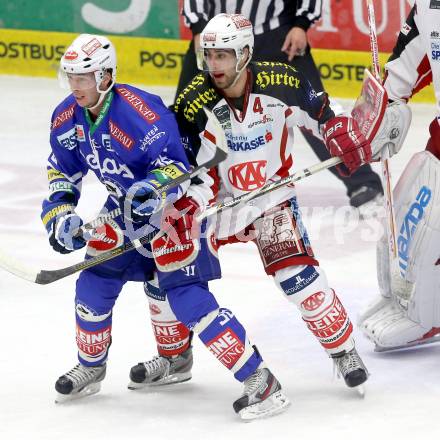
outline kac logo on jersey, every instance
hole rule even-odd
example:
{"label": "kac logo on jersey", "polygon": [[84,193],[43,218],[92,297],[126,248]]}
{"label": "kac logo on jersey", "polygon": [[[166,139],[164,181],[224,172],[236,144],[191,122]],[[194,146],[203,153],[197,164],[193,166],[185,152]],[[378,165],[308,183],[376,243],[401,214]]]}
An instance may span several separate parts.
{"label": "kac logo on jersey", "polygon": [[240,190],[245,191],[251,191],[262,187],[266,182],[266,176],[265,169],[267,162],[266,160],[261,160],[257,161],[254,161],[237,164],[229,168],[228,173],[228,177],[231,185]]}
{"label": "kac logo on jersey", "polygon": [[410,207],[403,220],[397,241],[399,264],[401,275],[404,277],[406,273],[408,262],[408,254],[410,246],[418,225],[423,217],[426,209],[432,197],[432,191],[424,185],[420,190],[416,198],[416,200]]}
{"label": "kac logo on jersey", "polygon": [[76,129],[74,126],[73,128],[66,132],[56,137],[60,145],[68,150],[72,150],[78,146],[78,141],[76,135]]}

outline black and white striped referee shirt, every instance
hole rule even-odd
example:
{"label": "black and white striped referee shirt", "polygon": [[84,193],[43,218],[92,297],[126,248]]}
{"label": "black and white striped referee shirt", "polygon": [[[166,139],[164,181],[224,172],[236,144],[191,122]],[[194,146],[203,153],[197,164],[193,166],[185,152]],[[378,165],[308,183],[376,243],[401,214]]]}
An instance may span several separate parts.
{"label": "black and white striped referee shirt", "polygon": [[284,24],[289,24],[307,30],[313,22],[320,18],[322,5],[322,0],[184,0],[182,13],[185,19],[186,25],[191,28],[193,34],[197,34],[201,32],[211,18],[220,13],[240,13],[250,19],[254,27],[254,33],[257,35],[275,29]]}

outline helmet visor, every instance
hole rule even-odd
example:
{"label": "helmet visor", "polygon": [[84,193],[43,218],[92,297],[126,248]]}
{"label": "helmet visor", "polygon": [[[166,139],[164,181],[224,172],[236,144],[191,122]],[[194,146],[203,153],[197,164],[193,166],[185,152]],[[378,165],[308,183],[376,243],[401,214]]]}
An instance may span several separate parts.
{"label": "helmet visor", "polygon": [[95,88],[97,84],[95,74],[94,72],[77,74],[67,73],[60,69],[58,75],[58,77],[61,88],[71,90],[85,90]]}
{"label": "helmet visor", "polygon": [[200,48],[197,52],[197,61],[199,70],[213,72],[219,72],[228,71],[232,69],[236,70],[237,62],[236,52],[232,49],[212,49]]}

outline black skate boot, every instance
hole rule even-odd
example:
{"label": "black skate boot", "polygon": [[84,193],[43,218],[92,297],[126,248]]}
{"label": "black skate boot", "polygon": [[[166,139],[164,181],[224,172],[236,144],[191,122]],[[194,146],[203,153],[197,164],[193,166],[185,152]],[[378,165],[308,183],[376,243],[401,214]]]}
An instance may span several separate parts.
{"label": "black skate boot", "polygon": [[106,372],[106,364],[94,367],[86,367],[79,363],[72,369],[56,381],[55,388],[58,393],[55,402],[60,403],[71,400],[95,394],[101,389],[101,381],[105,378]]}
{"label": "black skate boot", "polygon": [[242,420],[246,421],[269,416],[274,415],[284,410],[290,403],[289,399],[282,393],[280,384],[268,368],[259,368],[250,376],[244,382],[244,391],[242,396],[233,403],[233,407],[236,413],[238,413]]}
{"label": "black skate boot", "polygon": [[193,363],[192,346],[181,354],[171,357],[156,356],[150,361],[139,363],[131,368],[130,373],[130,381],[128,388],[133,390],[149,386],[157,386],[184,382],[190,380],[192,376],[191,371]]}
{"label": "black skate boot", "polygon": [[338,375],[342,376],[347,386],[351,388],[358,387],[364,383],[368,378],[368,372],[362,360],[354,347],[351,351],[347,352],[343,352],[332,356],[335,366],[338,372]]}

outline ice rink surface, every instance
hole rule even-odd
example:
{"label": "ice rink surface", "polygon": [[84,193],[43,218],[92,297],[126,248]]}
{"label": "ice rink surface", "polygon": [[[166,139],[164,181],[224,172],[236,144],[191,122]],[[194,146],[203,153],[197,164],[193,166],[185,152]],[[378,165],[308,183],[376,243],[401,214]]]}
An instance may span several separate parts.
{"label": "ice rink surface", "polygon": [[[371,373],[364,399],[345,387],[341,380],[333,380],[333,364],[306,328],[294,306],[286,301],[263,271],[256,248],[251,244],[240,244],[220,249],[224,278],[210,285],[220,304],[231,309],[239,318],[292,402],[290,408],[280,416],[245,424],[233,413],[232,402],[241,395],[242,387],[198,340],[194,341],[195,362],[192,381],[183,384],[150,390],[132,391],[127,390],[129,368],[138,362],[149,359],[155,352],[146,298],[140,283],[126,284],[114,310],[113,339],[106,377],[100,394],[63,405],[54,405],[54,381],[76,364],[73,307],[75,276],[46,286],[32,284],[0,271],[0,439],[6,439],[162,439],[354,439],[394,438],[399,439],[435,439],[440,433],[439,422],[436,418],[440,392],[440,344],[407,351],[381,354],[373,352],[373,346],[356,331],[358,349]],[[81,252],[62,257],[51,250],[40,220],[40,205],[47,188],[45,166],[48,153],[49,120],[54,107],[65,95],[55,80],[0,76],[0,249],[12,257],[36,268],[59,268],[82,260]],[[356,213],[347,208],[345,189],[327,170],[298,183],[298,197],[315,251],[332,287],[336,290],[355,324],[359,310],[378,294],[375,268],[375,242],[380,231],[377,221],[357,222]],[[394,183],[413,153],[424,149],[428,136],[428,126],[436,111],[431,105],[413,105],[413,123],[403,150],[392,162]],[[82,200],[77,211],[87,220],[95,217],[106,193],[92,176],[85,178]],[[317,161],[299,133],[296,139],[296,168],[300,169]],[[173,90],[155,88],[167,103],[172,99]]]}

